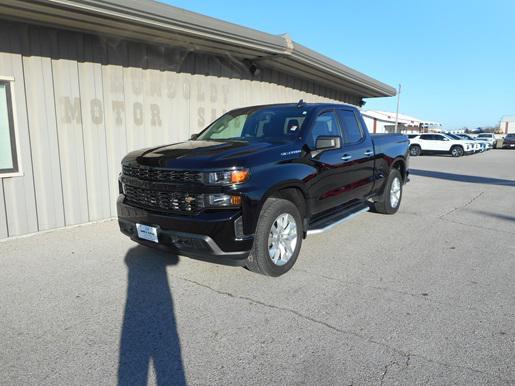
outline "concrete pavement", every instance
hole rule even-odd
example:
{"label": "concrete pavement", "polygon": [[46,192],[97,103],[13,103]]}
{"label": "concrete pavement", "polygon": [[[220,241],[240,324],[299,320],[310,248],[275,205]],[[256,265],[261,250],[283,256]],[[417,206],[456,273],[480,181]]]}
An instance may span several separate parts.
{"label": "concrete pavement", "polygon": [[394,217],[368,213],[325,234],[308,237],[304,244],[296,266],[282,278],[267,278],[239,268],[227,267],[167,255],[138,246],[119,233],[115,221],[46,233],[0,243],[0,377],[2,384],[144,384],[148,378],[150,384],[404,384],[515,384],[515,151],[492,150],[486,153],[456,159],[448,157],[420,157],[411,159],[412,180],[405,188],[401,210]]}

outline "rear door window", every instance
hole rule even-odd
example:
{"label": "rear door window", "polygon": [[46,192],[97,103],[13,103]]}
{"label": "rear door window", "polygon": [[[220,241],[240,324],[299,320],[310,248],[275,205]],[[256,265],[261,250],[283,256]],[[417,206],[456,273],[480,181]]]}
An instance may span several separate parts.
{"label": "rear door window", "polygon": [[343,133],[344,139],[344,144],[354,144],[359,142],[363,139],[364,135],[363,131],[356,118],[354,111],[350,110],[345,110],[341,109],[343,110],[338,110],[338,114],[340,121]]}

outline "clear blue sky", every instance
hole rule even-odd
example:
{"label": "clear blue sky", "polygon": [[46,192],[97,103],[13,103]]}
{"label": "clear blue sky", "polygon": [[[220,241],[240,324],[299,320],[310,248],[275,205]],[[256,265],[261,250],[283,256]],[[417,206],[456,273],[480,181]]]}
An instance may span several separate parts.
{"label": "clear blue sky", "polygon": [[[503,114],[515,114],[515,0],[469,1],[438,0],[434,1],[395,0],[345,1],[259,1],[227,0],[220,1],[204,0],[166,0],[169,4],[273,34],[287,33],[296,41],[377,79],[396,87],[398,83],[402,83],[401,106],[400,112],[420,118],[442,122],[447,129],[474,127],[497,124]],[[367,100],[366,108],[395,111],[396,98],[372,98]]]}

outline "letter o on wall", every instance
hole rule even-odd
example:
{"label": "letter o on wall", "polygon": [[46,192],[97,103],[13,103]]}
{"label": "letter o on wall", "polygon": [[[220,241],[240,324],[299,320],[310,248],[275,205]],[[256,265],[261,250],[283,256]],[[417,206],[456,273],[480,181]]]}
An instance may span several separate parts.
{"label": "letter o on wall", "polygon": [[142,103],[138,102],[135,102],[133,106],[133,114],[134,124],[137,126],[141,126],[143,123],[143,107]]}
{"label": "letter o on wall", "polygon": [[91,100],[90,105],[90,110],[92,122],[97,125],[102,123],[103,121],[103,117],[102,102],[98,99],[96,98]]}

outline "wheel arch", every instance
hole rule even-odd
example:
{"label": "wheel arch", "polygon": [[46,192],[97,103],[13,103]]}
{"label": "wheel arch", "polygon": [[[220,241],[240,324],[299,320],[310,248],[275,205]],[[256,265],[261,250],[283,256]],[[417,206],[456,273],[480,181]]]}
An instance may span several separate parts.
{"label": "wheel arch", "polygon": [[407,173],[407,167],[406,160],[403,158],[398,158],[394,160],[391,165],[391,169],[395,169],[399,170],[400,173],[404,182],[406,181]]}
{"label": "wheel arch", "polygon": [[301,182],[296,182],[291,181],[289,182],[280,184],[273,186],[267,190],[262,199],[261,205],[263,205],[266,200],[271,197],[280,198],[286,199],[292,202],[298,207],[301,214],[304,217],[309,213],[308,194],[306,189]]}
{"label": "wheel arch", "polygon": [[263,196],[260,209],[261,210],[266,200],[272,197],[285,199],[293,203],[299,210],[303,222],[304,234],[305,239],[307,224],[307,220],[311,214],[311,207],[307,190],[301,181],[290,181],[276,185],[270,188]]}

